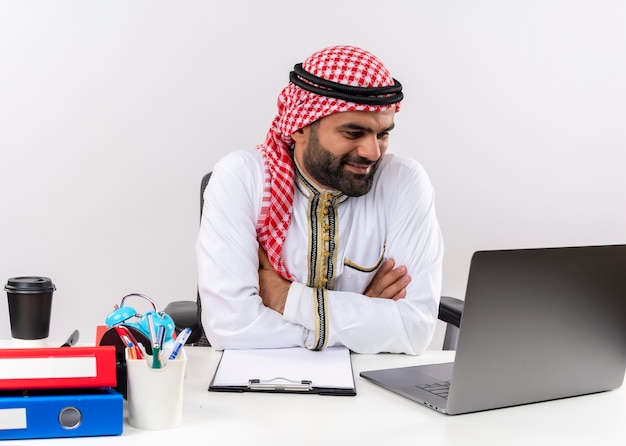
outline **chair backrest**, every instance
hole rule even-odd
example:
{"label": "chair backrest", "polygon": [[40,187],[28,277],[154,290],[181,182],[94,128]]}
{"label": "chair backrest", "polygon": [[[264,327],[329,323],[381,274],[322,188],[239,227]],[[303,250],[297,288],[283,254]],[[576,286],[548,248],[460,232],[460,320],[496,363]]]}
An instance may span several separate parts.
{"label": "chair backrest", "polygon": [[212,172],[208,172],[210,173],[205,174],[202,179],[201,181],[200,192],[200,219],[202,216],[202,212],[204,204],[204,192],[209,182]]}
{"label": "chair backrest", "polygon": [[[204,192],[209,182],[212,172],[209,172],[202,177],[200,188],[200,220],[202,217],[202,212],[204,205]],[[194,344],[199,346],[210,345],[210,344],[204,332],[203,332],[199,340]],[[197,298],[198,318],[202,317],[201,316],[201,301],[199,293],[199,289],[197,293]]]}

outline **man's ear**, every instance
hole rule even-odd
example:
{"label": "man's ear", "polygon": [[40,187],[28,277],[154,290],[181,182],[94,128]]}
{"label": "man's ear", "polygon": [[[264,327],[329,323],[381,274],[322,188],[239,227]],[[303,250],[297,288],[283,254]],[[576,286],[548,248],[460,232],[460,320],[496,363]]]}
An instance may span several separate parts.
{"label": "man's ear", "polygon": [[308,126],[305,127],[297,130],[293,133],[291,135],[292,138],[296,144],[304,144],[306,140],[308,133]]}

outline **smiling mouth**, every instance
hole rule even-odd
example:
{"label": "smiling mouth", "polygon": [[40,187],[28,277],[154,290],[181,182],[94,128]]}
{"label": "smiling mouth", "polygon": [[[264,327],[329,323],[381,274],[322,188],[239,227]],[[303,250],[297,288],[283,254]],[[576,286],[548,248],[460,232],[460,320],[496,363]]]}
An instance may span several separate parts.
{"label": "smiling mouth", "polygon": [[370,173],[373,165],[373,163],[366,164],[360,163],[355,163],[347,162],[343,165],[350,171],[356,174],[362,175],[366,175]]}

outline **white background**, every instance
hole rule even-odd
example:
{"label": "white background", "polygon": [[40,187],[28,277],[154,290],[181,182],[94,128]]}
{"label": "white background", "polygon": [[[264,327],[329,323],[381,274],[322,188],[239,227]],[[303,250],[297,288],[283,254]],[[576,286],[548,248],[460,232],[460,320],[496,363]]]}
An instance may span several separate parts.
{"label": "white background", "polygon": [[[48,275],[58,287],[54,297],[51,338],[64,339],[75,327],[81,330],[81,341],[95,340],[95,329],[125,294],[136,292],[150,295],[161,309],[171,300],[195,300],[197,279],[194,246],[198,227],[200,178],[227,152],[260,144],[275,113],[275,100],[294,64],[327,45],[350,44],[364,47],[379,56],[403,84],[406,97],[392,136],[391,150],[417,158],[427,168],[436,189],[438,214],[445,238],[444,294],[463,297],[470,258],[474,250],[572,245],[626,243],[626,2],[619,0],[427,0],[205,1],[83,1],[0,0],[0,281],[19,275]],[[0,338],[10,337],[6,297],[0,300]],[[134,305],[141,312],[148,308],[138,299]]]}

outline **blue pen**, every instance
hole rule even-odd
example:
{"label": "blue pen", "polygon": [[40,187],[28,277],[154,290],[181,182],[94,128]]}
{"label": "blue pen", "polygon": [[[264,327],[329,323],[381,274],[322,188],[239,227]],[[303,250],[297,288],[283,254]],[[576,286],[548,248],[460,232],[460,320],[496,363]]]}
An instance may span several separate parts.
{"label": "blue pen", "polygon": [[163,345],[165,333],[165,326],[161,325],[158,327],[157,336],[157,343],[159,346],[159,347],[163,348]]}
{"label": "blue pen", "polygon": [[191,328],[187,327],[177,336],[174,346],[173,350],[168,359],[171,360],[175,359],[186,342],[192,332]]}

